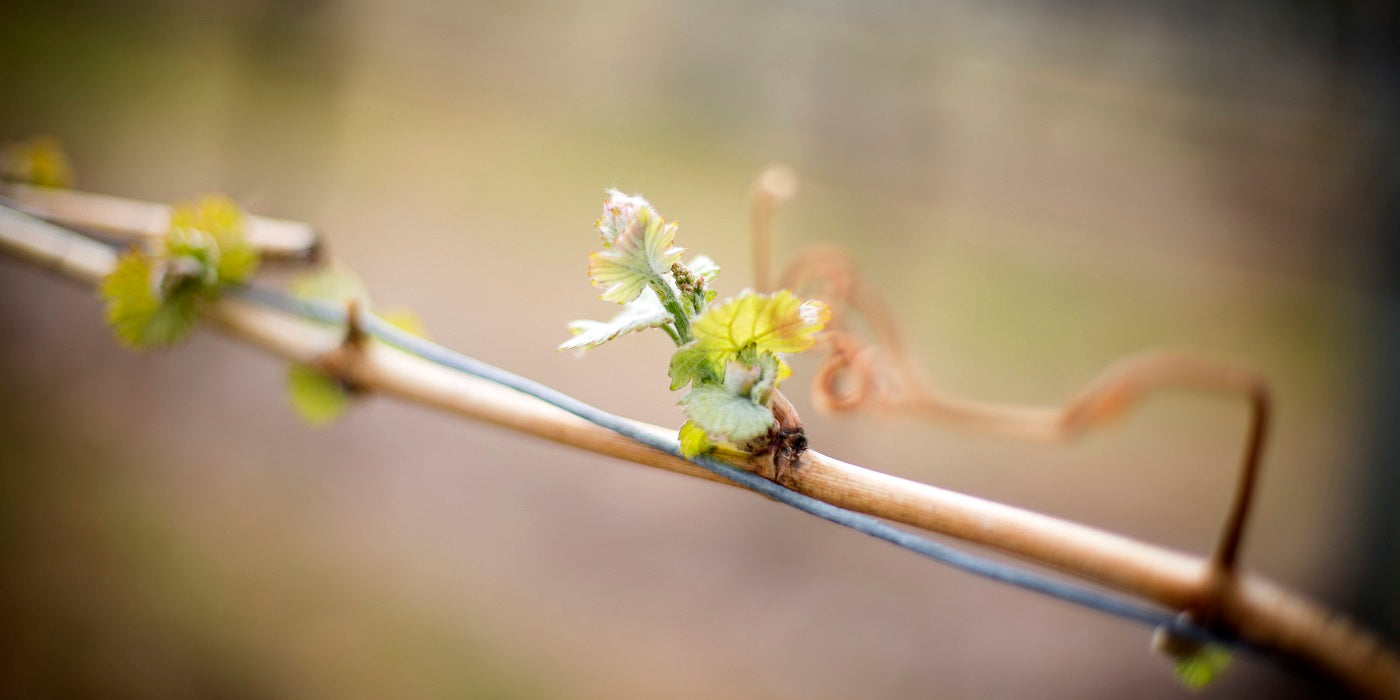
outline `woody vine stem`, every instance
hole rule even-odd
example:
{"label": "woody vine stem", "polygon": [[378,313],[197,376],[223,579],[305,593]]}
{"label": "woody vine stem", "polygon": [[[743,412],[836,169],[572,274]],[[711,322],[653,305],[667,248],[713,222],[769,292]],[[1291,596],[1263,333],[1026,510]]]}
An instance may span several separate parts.
{"label": "woody vine stem", "polygon": [[[812,450],[801,450],[781,486],[774,481],[774,458],[725,447],[725,433],[705,430],[706,443],[678,444],[674,431],[612,416],[553,390],[450,351],[397,328],[371,313],[349,313],[339,304],[304,299],[214,276],[183,276],[182,268],[171,266],[162,274],[176,285],[196,287],[198,313],[231,335],[360,387],[636,463],[750,488],[764,495],[967,570],[1167,629],[1179,642],[1222,643],[1297,662],[1368,696],[1400,698],[1400,659],[1374,635],[1256,575],[1234,570],[1235,543],[1229,543],[1208,559],[1178,553],[1093,528],[850,465]],[[91,285],[110,275],[120,262],[112,246],[53,223],[92,226],[96,218],[109,231],[132,231],[131,222],[101,216],[101,204],[74,193],[7,187],[0,205],[0,251]],[[739,348],[724,364],[692,367],[693,395],[705,383],[727,392],[724,401],[743,399],[768,408],[762,384],[779,375],[777,366]],[[897,529],[869,516],[928,530],[998,550],[1160,606],[1132,603],[1032,572],[997,565]],[[270,237],[284,241],[309,231],[290,222],[254,220],[248,238]],[[1209,612],[1206,628],[1175,617],[1178,611]],[[687,342],[677,323],[675,339],[680,347],[703,340],[692,322]],[[186,239],[191,259],[209,253],[202,241]],[[64,206],[85,211],[87,222],[65,221]],[[127,208],[126,215],[157,205],[109,200]],[[383,342],[346,342],[362,332]],[[290,244],[294,257],[311,249]],[[741,373],[740,381],[729,380],[729,372]],[[692,412],[691,421],[710,415]]]}

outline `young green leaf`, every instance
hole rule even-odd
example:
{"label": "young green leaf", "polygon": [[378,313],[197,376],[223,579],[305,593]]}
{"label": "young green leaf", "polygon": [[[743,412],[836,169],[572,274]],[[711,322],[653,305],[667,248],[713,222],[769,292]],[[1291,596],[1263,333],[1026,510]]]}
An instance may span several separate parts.
{"label": "young green leaf", "polygon": [[[295,363],[289,370],[287,387],[290,400],[299,415],[311,426],[324,426],[336,420],[349,406],[354,397],[340,380],[310,366]],[[365,286],[359,277],[349,268],[337,261],[297,278],[290,286],[293,293],[297,298],[344,304],[355,302],[365,311],[371,310],[371,302]],[[414,335],[425,336],[422,322],[417,315],[405,308],[379,313],[381,319],[399,329]]]}
{"label": "young green leaf", "polygon": [[[775,352],[796,352],[810,346],[813,341],[811,336],[825,325],[830,313],[824,304],[814,301],[804,303],[785,290],[770,296],[747,293],[710,308],[693,325],[696,340],[680,348],[673,354],[669,369],[672,391],[690,384],[716,380],[725,375],[724,366],[744,353],[752,364]],[[792,372],[781,359],[774,357],[776,373],[770,375],[775,385]]]}
{"label": "young green leaf", "polygon": [[316,369],[302,364],[292,364],[288,371],[288,390],[292,405],[305,422],[316,427],[325,426],[335,421],[344,411],[351,401],[351,397],[340,382]]}
{"label": "young green leaf", "polygon": [[[776,354],[764,353],[759,359],[756,378],[748,389],[748,394],[756,401],[762,404],[767,405],[779,382],[787,377],[791,371],[783,361]],[[730,386],[730,379],[726,375],[726,385]]]}
{"label": "young green leaf", "polygon": [[359,301],[364,307],[369,307],[369,294],[363,281],[349,268],[336,259],[329,264],[300,276],[291,283],[290,288],[293,295],[301,299],[316,300],[346,304],[352,301]]}
{"label": "young green leaf", "polygon": [[766,434],[775,421],[774,416],[769,408],[756,402],[746,395],[733,394],[723,386],[714,384],[700,384],[679,401],[690,419],[708,435],[720,436],[738,446]]}
{"label": "young green leaf", "polygon": [[65,188],[72,185],[74,173],[59,141],[51,137],[40,136],[24,141],[5,145],[0,151],[0,179],[45,187]]}
{"label": "young green leaf", "polygon": [[411,335],[427,338],[426,328],[421,318],[414,311],[407,309],[398,308],[379,313],[379,317],[392,326]]}
{"label": "young green leaf", "polygon": [[[308,365],[292,364],[287,374],[287,388],[289,400],[298,414],[308,424],[314,427],[326,426],[338,419],[349,406],[352,397],[340,381]],[[347,304],[357,301],[365,310],[370,307],[369,295],[363,282],[351,269],[336,260],[330,264],[300,276],[290,286],[293,295],[301,299]]]}
{"label": "young green leaf", "polygon": [[[347,266],[335,259],[329,264],[299,277],[292,282],[290,288],[294,296],[301,299],[323,301],[346,305],[353,301],[358,303],[362,310],[374,310],[369,293],[362,280]],[[385,311],[375,311],[380,318],[391,325],[410,334],[426,337],[424,325],[420,317],[410,309],[396,308]]]}
{"label": "young green leaf", "polygon": [[142,251],[132,250],[121,256],[112,272],[102,281],[100,292],[107,304],[105,317],[121,342],[132,349],[146,349],[172,346],[188,334],[198,320],[198,291],[184,288],[168,295],[163,294],[160,276],[156,270],[156,262]]}
{"label": "young green leaf", "polygon": [[708,381],[716,381],[723,376],[726,359],[722,354],[715,353],[701,346],[700,341],[692,341],[676,350],[672,356],[668,371],[672,381],[670,388],[674,392],[693,382],[699,384]]}
{"label": "young green leaf", "polygon": [[590,255],[589,274],[593,284],[603,289],[602,299],[625,304],[634,300],[651,284],[669,284],[665,276],[670,271],[671,265],[679,261],[683,249],[673,247],[677,227],[675,223],[667,223],[648,206],[636,210],[634,216],[609,247]]}
{"label": "young green leaf", "polygon": [[[1165,627],[1159,627],[1153,632],[1150,646],[1154,651],[1170,658],[1174,663],[1174,674],[1178,681],[1191,690],[1201,690],[1215,681],[1230,666],[1231,652],[1221,645],[1206,643],[1175,634]],[[1181,618],[1190,621],[1190,615],[1183,613]]]}
{"label": "young green leaf", "polygon": [[646,199],[636,195],[628,195],[616,189],[608,189],[602,216],[594,223],[602,236],[605,247],[611,247],[640,210],[647,209],[653,217],[656,213]]}
{"label": "young green leaf", "polygon": [[713,281],[718,275],[720,271],[720,267],[710,258],[704,255],[698,255],[685,265],[685,266],[692,274],[701,278],[707,283]]}
{"label": "young green leaf", "polygon": [[678,433],[679,448],[681,455],[687,458],[691,458],[711,450],[716,446],[705,431],[693,422],[688,420],[681,427]]}
{"label": "young green leaf", "polygon": [[814,342],[813,335],[824,327],[830,318],[830,311],[824,303],[813,300],[804,302],[787,290],[780,290],[770,296],[747,292],[709,308],[693,325],[693,331],[701,346],[715,353],[734,357],[750,347],[758,352],[793,353],[808,349]]}
{"label": "young green leaf", "polygon": [[595,347],[627,333],[663,326],[672,321],[672,316],[663,307],[659,299],[653,290],[647,288],[635,299],[624,306],[621,312],[606,322],[579,320],[571,322],[568,327],[574,336],[558,346],[558,350],[583,350]]}
{"label": "young green leaf", "polygon": [[203,249],[209,246],[203,240],[205,236],[212,240],[214,254],[210,256],[219,282],[225,284],[239,284],[249,278],[256,269],[259,260],[257,250],[245,238],[246,216],[234,202],[222,195],[208,195],[196,203],[177,206],[171,213],[170,229],[166,237],[166,245],[171,256],[179,255],[182,250],[193,245]]}
{"label": "young green leaf", "polygon": [[216,297],[224,287],[243,282],[258,265],[257,251],[243,238],[244,216],[232,202],[223,197],[211,196],[194,205],[177,206],[172,212],[169,228],[153,252],[135,250],[124,254],[101,285],[101,294],[107,302],[107,318],[121,342],[135,349],[167,347],[181,340],[196,323],[201,303]]}
{"label": "young green leaf", "polygon": [[1201,690],[1207,687],[1226,671],[1231,661],[1231,654],[1229,650],[1218,645],[1206,644],[1196,650],[1182,655],[1175,660],[1174,676],[1185,686],[1193,690]]}

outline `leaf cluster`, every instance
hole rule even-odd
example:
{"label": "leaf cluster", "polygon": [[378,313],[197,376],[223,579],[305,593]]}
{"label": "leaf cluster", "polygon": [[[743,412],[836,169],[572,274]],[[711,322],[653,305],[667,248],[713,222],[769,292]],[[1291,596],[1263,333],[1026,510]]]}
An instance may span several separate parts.
{"label": "leaf cluster", "polygon": [[227,288],[244,283],[256,270],[259,260],[258,251],[244,238],[248,218],[230,199],[212,194],[195,203],[175,206],[166,233],[152,247],[130,249],[119,258],[114,269],[101,283],[100,292],[106,303],[106,316],[118,339],[126,346],[139,350],[170,347],[184,339],[196,324],[202,306],[217,297]]}
{"label": "leaf cluster", "polygon": [[0,178],[7,181],[44,187],[65,188],[73,185],[73,170],[60,142],[55,137],[37,136],[26,140],[0,146]]}
{"label": "leaf cluster", "polygon": [[[288,399],[298,414],[309,426],[322,427],[335,423],[351,405],[357,393],[357,389],[341,379],[309,364],[296,363],[289,368],[287,379]],[[371,300],[365,285],[355,273],[343,265],[336,263],[298,278],[292,285],[292,293],[300,299],[349,304],[353,302],[360,309],[367,312],[371,310]],[[402,330],[415,335],[424,336],[423,324],[415,313],[405,310],[393,310],[381,314],[381,318]]]}
{"label": "leaf cluster", "polygon": [[604,248],[590,256],[589,275],[593,284],[603,290],[601,298],[623,304],[623,310],[610,321],[575,321],[569,325],[575,336],[558,347],[582,351],[631,332],[660,327],[678,346],[669,364],[672,391],[691,387],[680,403],[688,418],[679,433],[682,454],[693,456],[723,443],[745,448],[757,447],[773,430],[776,421],[769,404],[778,383],[791,374],[781,355],[804,351],[813,345],[813,336],[829,321],[829,309],[819,301],[804,301],[785,290],[767,296],[748,291],[716,303],[711,284],[720,267],[703,255],[681,264],[682,249],[674,245],[678,225],[665,221],[645,199],[610,189],[597,225]]}

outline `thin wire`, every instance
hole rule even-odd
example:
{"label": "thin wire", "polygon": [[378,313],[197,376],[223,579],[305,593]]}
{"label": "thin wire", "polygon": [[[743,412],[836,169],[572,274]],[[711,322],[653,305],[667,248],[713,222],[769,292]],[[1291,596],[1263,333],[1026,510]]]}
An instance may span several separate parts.
{"label": "thin wire", "polygon": [[[1111,596],[1098,590],[983,557],[901,530],[873,517],[834,506],[713,458],[702,456],[688,459],[714,474],[791,507],[882,540],[960,570],[1139,623],[1166,628],[1170,632],[1197,642],[1214,643],[1265,655],[1264,651],[1240,640],[1188,622],[1175,613]],[[402,330],[367,312],[357,320],[367,334],[421,359],[519,391],[621,435],[671,455],[680,456],[678,441],[642,431],[626,420],[538,382],[459,353]],[[231,292],[241,298],[310,320],[337,325],[347,324],[346,310],[334,304],[297,298],[273,289],[251,286]]]}

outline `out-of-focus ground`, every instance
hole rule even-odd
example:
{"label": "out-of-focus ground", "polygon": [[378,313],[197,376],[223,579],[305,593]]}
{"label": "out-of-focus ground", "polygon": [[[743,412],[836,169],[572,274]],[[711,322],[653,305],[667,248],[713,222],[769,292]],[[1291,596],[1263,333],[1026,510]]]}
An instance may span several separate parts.
{"label": "out-of-focus ground", "polygon": [[[64,140],[86,190],[164,201],[224,190],[260,213],[314,221],[384,305],[418,309],[435,339],[622,414],[673,426],[682,420],[664,376],[669,343],[660,333],[629,337],[580,358],[554,352],[569,320],[610,315],[583,274],[604,186],[642,192],[681,225],[680,244],[718,259],[726,293],[749,285],[746,192],[762,166],[786,161],[803,176],[800,195],[780,213],[779,260],[817,243],[847,247],[902,319],[928,375],[949,391],[1012,402],[1055,404],[1120,355],[1162,345],[1191,347],[1257,367],[1273,380],[1280,409],[1244,562],[1321,600],[1343,601],[1357,585],[1367,410],[1365,285],[1372,218],[1365,94],[1336,29],[1342,11],[1311,3],[1191,4],[1171,11],[1109,5],[782,3],[633,4],[278,2],[143,2],[16,4],[0,20],[0,140],[47,132]],[[0,693],[8,696],[275,697],[1180,697],[1166,662],[1147,653],[1148,629],[966,576],[737,491],[612,461],[386,400],[368,400],[329,430],[303,428],[282,396],[284,364],[207,331],[172,353],[132,356],[109,339],[92,292],[0,259]],[[852,462],[1201,553],[1216,534],[1243,437],[1243,408],[1220,398],[1164,395],[1113,428],[1066,447],[1025,446],[909,420],[817,415],[804,396],[814,363],[799,357],[790,386],[818,449]],[[1208,696],[1229,697],[1311,692],[1284,670],[1244,658]]]}

